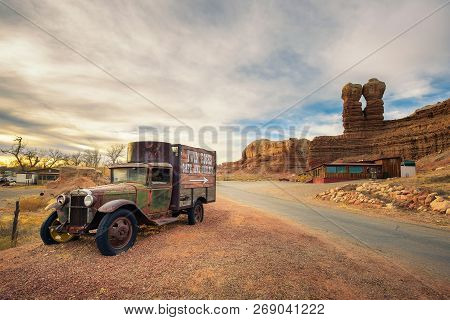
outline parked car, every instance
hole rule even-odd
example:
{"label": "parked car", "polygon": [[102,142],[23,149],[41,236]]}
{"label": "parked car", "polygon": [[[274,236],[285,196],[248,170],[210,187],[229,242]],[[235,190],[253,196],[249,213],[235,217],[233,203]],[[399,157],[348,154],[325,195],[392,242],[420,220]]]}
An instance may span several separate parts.
{"label": "parked car", "polygon": [[187,214],[188,223],[192,225],[202,222],[204,218],[204,204],[214,202],[216,197],[216,152],[182,145],[148,141],[130,143],[128,147],[128,163],[110,167],[111,173],[111,184],[83,189],[77,189],[58,196],[55,203],[46,208],[54,210],[41,226],[40,234],[43,242],[48,245],[66,242],[76,238],[81,235],[94,235],[98,249],[104,255],[115,255],[128,249],[134,245],[139,225],[154,225],[158,226],[177,221],[180,214]]}

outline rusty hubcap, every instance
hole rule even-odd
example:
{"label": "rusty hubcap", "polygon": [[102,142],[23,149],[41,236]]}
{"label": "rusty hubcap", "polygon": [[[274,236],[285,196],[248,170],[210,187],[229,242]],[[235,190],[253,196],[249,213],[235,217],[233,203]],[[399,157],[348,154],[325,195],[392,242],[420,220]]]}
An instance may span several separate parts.
{"label": "rusty hubcap", "polygon": [[112,223],[108,230],[108,238],[111,245],[114,249],[120,249],[126,246],[130,240],[132,235],[133,230],[131,222],[128,218],[124,217],[119,217]]}
{"label": "rusty hubcap", "polygon": [[200,206],[196,206],[194,211],[194,215],[196,222],[201,222],[202,220],[202,207]]}

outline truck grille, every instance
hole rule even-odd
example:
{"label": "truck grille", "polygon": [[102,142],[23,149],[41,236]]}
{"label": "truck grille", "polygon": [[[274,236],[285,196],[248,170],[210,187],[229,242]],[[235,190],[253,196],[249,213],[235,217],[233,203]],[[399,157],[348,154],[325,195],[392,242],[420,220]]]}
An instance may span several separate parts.
{"label": "truck grille", "polygon": [[70,208],[69,221],[70,225],[77,226],[82,226],[86,224],[87,222],[87,210],[88,210],[84,205],[84,197],[86,196],[71,196],[70,203]]}
{"label": "truck grille", "polygon": [[71,196],[71,197],[70,201],[71,207],[83,207],[84,205],[84,200],[85,196],[83,195],[81,196]]}

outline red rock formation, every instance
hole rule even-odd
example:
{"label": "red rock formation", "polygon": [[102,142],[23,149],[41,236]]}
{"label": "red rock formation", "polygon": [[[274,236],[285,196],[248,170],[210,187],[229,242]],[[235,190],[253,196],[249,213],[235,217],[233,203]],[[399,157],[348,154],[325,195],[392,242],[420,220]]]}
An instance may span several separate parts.
{"label": "red rock formation", "polygon": [[309,147],[309,140],[303,139],[289,138],[291,139],[280,141],[271,141],[267,139],[256,140],[248,145],[243,151],[241,160],[234,162],[223,163],[218,170],[224,173],[230,173],[237,170],[242,170],[251,173],[299,173],[304,171],[306,167],[308,149]]}
{"label": "red rock formation", "polygon": [[384,103],[382,99],[383,95],[385,91],[386,87],[385,83],[380,81],[375,78],[371,78],[363,87],[362,92],[366,101],[366,106],[364,110],[365,124],[366,129],[373,129],[382,125],[384,118]]}
{"label": "red rock formation", "polygon": [[359,130],[363,127],[364,115],[362,109],[362,103],[358,101],[361,99],[362,91],[363,87],[359,84],[348,83],[343,87],[341,96],[344,101],[343,104],[343,115],[342,113],[344,130],[349,131]]}
{"label": "red rock formation", "polygon": [[406,159],[418,159],[429,154],[445,150],[450,147],[450,99],[442,102],[416,110],[413,114],[403,119],[384,121],[376,128],[335,136],[323,136],[314,138],[310,145],[308,157],[308,167],[313,167],[320,164],[337,160],[342,158],[358,160],[383,156],[401,156]]}
{"label": "red rock formation", "polygon": [[[384,104],[382,98],[386,88],[385,83],[371,78],[364,86],[348,83],[342,88],[344,134],[336,136],[322,136],[314,138],[311,142],[305,139],[291,139],[283,141],[257,140],[248,145],[243,152],[242,159],[238,161],[224,164],[220,167],[225,173],[241,170],[251,173],[297,173],[320,164],[334,161],[338,159],[366,160],[384,156],[401,156],[406,159],[417,159],[430,154],[448,149],[450,145],[450,99],[445,101],[416,110],[413,114],[403,119],[384,121]],[[365,98],[368,104],[362,112],[360,101],[361,93]]]}

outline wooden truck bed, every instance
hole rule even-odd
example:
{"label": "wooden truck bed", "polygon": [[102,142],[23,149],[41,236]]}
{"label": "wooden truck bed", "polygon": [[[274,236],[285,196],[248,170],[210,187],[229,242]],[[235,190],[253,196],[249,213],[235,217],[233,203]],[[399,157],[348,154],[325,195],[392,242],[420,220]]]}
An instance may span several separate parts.
{"label": "wooden truck bed", "polygon": [[199,199],[207,203],[216,201],[216,152],[198,148],[195,148],[184,145],[172,145],[172,163],[174,174],[171,209],[176,210],[188,208],[192,206]]}

